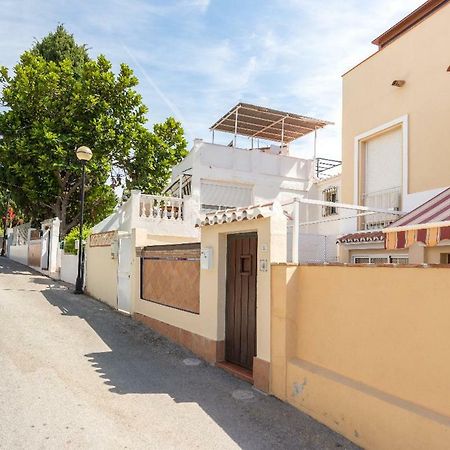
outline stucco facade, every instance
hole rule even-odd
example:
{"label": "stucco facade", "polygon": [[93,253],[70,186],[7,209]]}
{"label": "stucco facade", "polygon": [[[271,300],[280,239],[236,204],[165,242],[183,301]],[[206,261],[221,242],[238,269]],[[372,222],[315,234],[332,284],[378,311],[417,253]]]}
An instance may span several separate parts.
{"label": "stucco facade", "polygon": [[172,175],[172,182],[176,181],[182,174],[192,175],[191,182],[191,193],[190,198],[199,214],[203,204],[209,202],[203,198],[207,196],[205,183],[216,183],[221,184],[225,187],[240,187],[249,190],[249,195],[236,199],[245,203],[226,205],[218,204],[222,207],[240,207],[277,201],[281,203],[291,200],[293,197],[306,194],[310,186],[313,173],[313,159],[303,159],[287,155],[267,153],[257,149],[252,150],[209,143],[196,138],[193,148],[183,161],[173,168]]}
{"label": "stucco facade", "polygon": [[449,336],[448,317],[450,313],[448,299],[450,279],[447,268],[313,266],[273,265],[272,270],[272,329],[271,392],[347,437],[364,448],[389,449],[447,449],[450,435],[450,365],[447,357]]}
{"label": "stucco facade", "polygon": [[[342,185],[342,201],[348,203],[358,203],[358,186],[361,170],[361,159],[357,155],[364,140],[396,128],[401,127],[402,151],[402,210],[408,211],[422,203],[450,184],[450,154],[449,150],[450,132],[448,122],[450,115],[449,62],[450,38],[450,2],[439,9],[380,50],[343,75],[343,131],[342,150],[343,162]],[[406,83],[400,87],[392,86],[393,80],[402,80]],[[353,231],[355,223],[347,225],[343,232]],[[389,168],[390,162],[387,158],[385,167]]]}

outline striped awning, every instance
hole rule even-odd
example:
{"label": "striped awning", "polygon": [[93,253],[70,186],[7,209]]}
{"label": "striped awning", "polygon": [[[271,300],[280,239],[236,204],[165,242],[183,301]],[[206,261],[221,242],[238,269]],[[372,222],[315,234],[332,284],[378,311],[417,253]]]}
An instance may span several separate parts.
{"label": "striped awning", "polygon": [[385,243],[386,249],[407,248],[416,243],[420,242],[427,246],[437,246],[441,241],[450,240],[450,187],[404,216],[382,231],[386,234]]}

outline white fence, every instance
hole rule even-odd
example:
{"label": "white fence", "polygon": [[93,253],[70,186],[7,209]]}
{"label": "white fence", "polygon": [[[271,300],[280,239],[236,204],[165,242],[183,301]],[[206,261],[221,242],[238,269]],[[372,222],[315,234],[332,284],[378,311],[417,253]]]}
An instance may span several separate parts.
{"label": "white fence", "polygon": [[78,255],[66,254],[61,250],[60,273],[60,280],[73,284],[75,284],[78,268]]}
{"label": "white fence", "polygon": [[[329,263],[337,261],[337,244],[336,246],[337,235],[327,235],[308,233],[299,233],[298,244],[298,263]],[[293,227],[288,225],[287,232],[287,262],[293,262]]]}
{"label": "white fence", "polygon": [[25,245],[13,245],[9,246],[9,258],[13,260],[22,264],[27,265],[28,263],[28,244],[23,244]]}

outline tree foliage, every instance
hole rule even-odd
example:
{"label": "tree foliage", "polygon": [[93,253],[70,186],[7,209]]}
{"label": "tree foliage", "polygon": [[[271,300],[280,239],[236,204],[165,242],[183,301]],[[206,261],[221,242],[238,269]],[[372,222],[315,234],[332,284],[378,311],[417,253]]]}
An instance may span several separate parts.
{"label": "tree foliage", "polygon": [[145,127],[147,109],[135,89],[139,82],[127,64],[121,64],[118,74],[114,73],[110,62],[102,54],[95,60],[90,59],[85,46],[76,44],[74,37],[60,27],[22,55],[12,74],[4,67],[0,68],[1,100],[6,109],[0,116],[0,151],[1,181],[10,187],[14,201],[27,216],[40,219],[56,216],[61,219],[61,237],[78,223],[80,214],[79,195],[81,180],[81,166],[74,151],[81,145],[88,145],[93,151],[93,158],[86,166],[86,220],[93,225],[111,212],[117,201],[111,181],[118,182],[128,189],[139,188],[158,193],[167,181],[171,167],[186,154],[186,143],[181,125],[170,117],[165,123],[155,125],[152,133]]}
{"label": "tree foliage", "polygon": [[[72,228],[70,232],[65,236],[64,243],[64,253],[69,254],[76,255],[77,253],[76,246],[76,242],[79,238],[79,226],[77,226]],[[85,242],[92,232],[92,228],[83,228],[82,238]]]}
{"label": "tree foliage", "polygon": [[126,186],[128,190],[133,189],[139,189],[146,193],[159,194],[166,185],[171,173],[171,168],[181,160],[187,153],[186,149],[187,143],[184,137],[183,130],[178,122],[174,118],[169,118],[163,123],[154,125],[153,130],[150,136],[144,135],[141,142],[136,148],[127,165],[127,173]]}
{"label": "tree foliage", "polygon": [[60,63],[64,61],[64,59],[69,59],[75,68],[80,68],[85,63],[90,60],[86,45],[78,45],[75,41],[74,37],[66,31],[63,25],[58,25],[54,33],[50,33],[40,41],[36,42],[31,51],[34,54],[42,57],[47,61],[52,61],[56,63]]}

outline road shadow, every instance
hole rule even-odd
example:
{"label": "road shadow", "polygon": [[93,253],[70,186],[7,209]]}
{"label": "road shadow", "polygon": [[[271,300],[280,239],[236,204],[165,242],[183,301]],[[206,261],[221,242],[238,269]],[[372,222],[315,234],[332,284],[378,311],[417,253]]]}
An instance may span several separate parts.
{"label": "road shadow", "polygon": [[[49,303],[58,308],[62,316],[77,317],[85,321],[111,350],[103,352],[85,354],[92,367],[104,381],[111,392],[118,395],[137,394],[167,394],[176,402],[197,403],[214,422],[220,426],[237,445],[244,449],[333,449],[337,448],[354,449],[358,447],[336,433],[285,403],[254,390],[249,384],[235,378],[225,372],[202,361],[196,366],[188,366],[183,361],[188,358],[196,358],[192,353],[132,319],[113,310],[109,306],[84,295],[74,295],[69,284],[56,282],[30,270],[32,283],[40,285],[42,294]],[[15,264],[0,264],[0,273],[8,273],[18,276],[15,271],[21,271]],[[254,397],[246,400],[235,398],[239,391],[251,392]]]}

